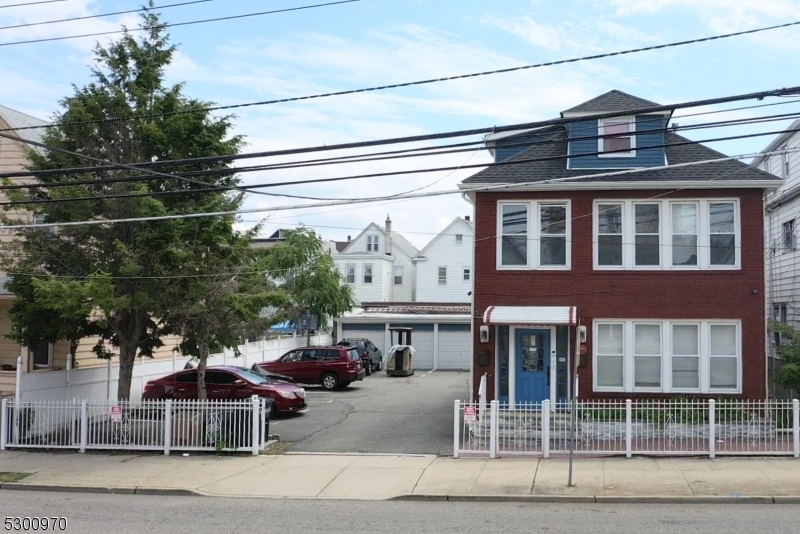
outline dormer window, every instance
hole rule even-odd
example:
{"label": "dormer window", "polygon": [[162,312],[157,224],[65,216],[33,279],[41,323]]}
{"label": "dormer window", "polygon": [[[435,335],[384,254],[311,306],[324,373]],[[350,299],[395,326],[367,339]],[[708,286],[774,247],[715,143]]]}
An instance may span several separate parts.
{"label": "dormer window", "polygon": [[367,238],[367,251],[370,252],[378,252],[378,236],[376,235],[368,235]]}
{"label": "dormer window", "polygon": [[635,117],[621,117],[617,118],[605,119],[598,120],[598,133],[600,137],[598,140],[598,147],[599,157],[635,157]]}

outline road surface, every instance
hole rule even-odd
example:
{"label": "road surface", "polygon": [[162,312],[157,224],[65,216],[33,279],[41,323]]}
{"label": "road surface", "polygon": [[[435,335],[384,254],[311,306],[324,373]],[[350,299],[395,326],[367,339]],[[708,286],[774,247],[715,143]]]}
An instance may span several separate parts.
{"label": "road surface", "polygon": [[365,501],[284,500],[91,494],[0,490],[0,521],[8,517],[66,517],[69,524],[65,532],[85,534],[146,534],[150,533],[187,534],[250,532],[287,534],[324,532],[328,534],[393,534],[406,533],[421,534],[473,532],[572,534],[618,534],[640,532],[651,534],[722,534],[783,533],[796,532],[800,505],[640,505],[595,504],[579,505],[542,504]]}

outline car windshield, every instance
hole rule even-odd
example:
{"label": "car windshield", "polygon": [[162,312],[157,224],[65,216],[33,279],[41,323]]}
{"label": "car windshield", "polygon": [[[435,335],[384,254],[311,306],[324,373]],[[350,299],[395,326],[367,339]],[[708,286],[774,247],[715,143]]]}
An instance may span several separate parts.
{"label": "car windshield", "polygon": [[252,383],[257,384],[261,384],[270,383],[273,381],[266,377],[257,374],[249,370],[237,370],[236,373],[238,376]]}

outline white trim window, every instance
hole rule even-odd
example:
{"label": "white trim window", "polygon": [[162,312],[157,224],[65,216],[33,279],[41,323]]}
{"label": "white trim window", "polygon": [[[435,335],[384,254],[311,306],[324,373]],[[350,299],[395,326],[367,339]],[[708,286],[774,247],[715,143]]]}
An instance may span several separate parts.
{"label": "white trim window", "polygon": [[467,267],[463,267],[463,281],[470,281],[471,279],[471,268]]}
{"label": "white trim window", "polygon": [[709,199],[705,200],[646,201],[624,200],[596,200],[594,204],[594,269],[601,270],[738,270],[741,264],[741,236],[739,203],[737,199]]}
{"label": "white trim window", "polygon": [[636,128],[636,118],[632,116],[630,117],[620,117],[598,120],[598,136],[611,136],[609,137],[598,137],[598,156],[602,158],[631,157],[636,157],[636,138],[635,134]]}
{"label": "white trim window", "polygon": [[795,220],[790,220],[785,222],[782,224],[783,229],[782,238],[784,250],[788,251],[792,251],[796,250]]}
{"label": "white trim window", "polygon": [[459,246],[463,244],[463,234],[456,234],[455,237],[455,244]]}
{"label": "white trim window", "polygon": [[373,264],[363,264],[363,285],[371,285],[373,282]]}
{"label": "white trim window", "polygon": [[741,321],[664,321],[642,320],[598,320],[594,322],[593,345],[594,390],[600,392],[716,393],[740,393],[742,380]]}
{"label": "white trim window", "polygon": [[446,285],[447,283],[447,267],[445,266],[441,266],[439,267],[438,268],[438,285]]}
{"label": "white trim window", "polygon": [[379,248],[379,235],[367,235],[367,252],[378,252]]}
{"label": "white trim window", "polygon": [[394,285],[403,285],[403,266],[394,266],[393,271]]}
{"label": "white trim window", "polygon": [[563,270],[571,268],[571,214],[569,201],[541,201],[537,202],[499,202],[498,209],[497,268],[503,270],[529,270],[533,269],[548,270]]}
{"label": "white trim window", "polygon": [[356,272],[356,264],[346,264],[345,269],[345,280],[347,284],[355,284]]}

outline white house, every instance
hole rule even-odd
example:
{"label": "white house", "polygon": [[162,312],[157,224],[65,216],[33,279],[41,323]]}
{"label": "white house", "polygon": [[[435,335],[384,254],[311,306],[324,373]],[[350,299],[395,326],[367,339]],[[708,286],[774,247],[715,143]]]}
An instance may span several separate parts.
{"label": "white house", "polygon": [[354,239],[347,244],[334,258],[347,283],[353,287],[355,300],[359,303],[368,302],[413,302],[415,298],[415,267],[412,260],[420,251],[402,236],[392,231],[391,220],[388,214],[385,227],[372,223]]}
{"label": "white house", "polygon": [[[767,155],[767,153],[800,148],[800,119],[795,121],[788,129],[773,140],[751,164],[756,167],[786,180],[785,185],[765,198],[766,287],[768,307],[772,314],[772,319],[797,327],[800,326],[800,286],[797,282],[800,271],[797,233],[800,215],[800,152],[789,152]],[[773,342],[768,365],[771,389],[780,395],[780,388],[773,383],[772,376],[780,362],[776,360],[775,346],[780,340],[777,334],[772,335]]]}
{"label": "white house", "polygon": [[417,302],[434,303],[467,303],[471,301],[470,293],[472,289],[474,232],[472,222],[468,217],[464,218],[458,217],[440,233],[430,241],[414,259],[416,266]]}

